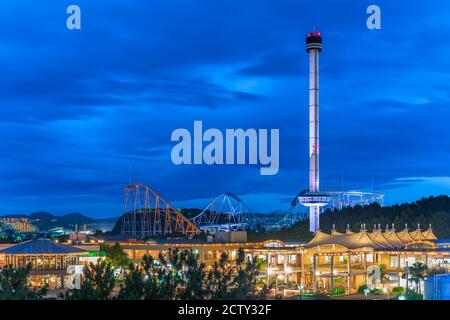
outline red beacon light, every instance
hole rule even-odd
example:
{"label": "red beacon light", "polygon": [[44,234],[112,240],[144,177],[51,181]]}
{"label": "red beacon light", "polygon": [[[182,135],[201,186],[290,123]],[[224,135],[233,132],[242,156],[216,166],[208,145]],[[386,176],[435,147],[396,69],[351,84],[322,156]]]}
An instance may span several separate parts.
{"label": "red beacon light", "polygon": [[307,34],[307,38],[314,37],[321,37],[321,32],[311,32]]}

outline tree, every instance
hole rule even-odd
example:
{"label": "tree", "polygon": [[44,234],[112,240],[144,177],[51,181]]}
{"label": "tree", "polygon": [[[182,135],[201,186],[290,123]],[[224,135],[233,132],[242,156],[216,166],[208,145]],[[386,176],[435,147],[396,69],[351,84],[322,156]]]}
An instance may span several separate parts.
{"label": "tree", "polygon": [[147,254],[139,265],[131,265],[127,273],[117,299],[159,299],[166,300],[235,299],[264,299],[267,293],[267,288],[258,292],[257,283],[258,267],[254,259],[245,259],[245,254],[243,250],[239,250],[235,265],[229,264],[227,253],[222,253],[220,260],[215,262],[211,269],[207,272],[203,263],[199,263],[198,254],[194,254],[191,250],[179,251],[170,249],[167,256],[160,254],[157,261]]}
{"label": "tree", "polygon": [[190,300],[203,299],[205,293],[204,280],[205,276],[204,265],[198,262],[198,255],[189,250],[180,251],[171,249],[168,253],[167,257],[160,253],[157,261],[151,255],[145,255],[142,262],[137,266],[131,265],[125,277],[124,285],[122,287],[117,299],[132,299],[173,300],[177,299]]}
{"label": "tree", "polygon": [[214,300],[226,300],[233,299],[237,300],[254,299],[265,299],[268,290],[266,285],[262,290],[258,291],[257,286],[257,277],[259,274],[258,265],[255,258],[251,259],[245,257],[245,253],[243,249],[239,249],[236,261],[234,265],[231,265],[228,260],[228,255],[223,252],[219,261],[214,262],[213,266],[206,279],[207,297]]}
{"label": "tree", "polygon": [[184,262],[185,262],[184,275],[185,286],[179,295],[180,299],[185,300],[200,300],[205,298],[206,293],[205,284],[205,266],[203,263],[199,263],[198,254],[194,254],[191,250],[190,252],[185,251]]}
{"label": "tree", "polygon": [[115,243],[114,245],[104,244],[101,245],[100,249],[106,253],[106,258],[108,262],[110,262],[113,267],[118,268],[122,267],[123,268],[128,267],[130,263],[130,261],[127,255],[120,246],[119,243]]}
{"label": "tree", "polygon": [[214,300],[222,300],[231,298],[229,291],[232,283],[232,276],[233,270],[230,266],[228,262],[228,255],[223,251],[219,260],[220,261],[215,261],[210,271],[207,276],[206,281],[207,298]]}
{"label": "tree", "polygon": [[27,283],[27,279],[29,275],[32,268],[31,264],[29,264],[24,268],[20,268],[16,269],[11,265],[7,265],[3,267],[0,271],[0,300],[39,300],[43,298],[47,292],[47,285],[40,289],[34,289],[30,287]]}
{"label": "tree", "polygon": [[100,261],[95,265],[92,263],[84,268],[82,281],[80,289],[74,289],[68,290],[64,296],[65,299],[70,300],[107,300],[111,298],[112,290],[114,289],[115,283],[114,271],[110,262],[98,260]]}
{"label": "tree", "polygon": [[414,282],[416,285],[418,295],[419,294],[421,294],[421,289],[420,282],[425,280],[425,277],[427,273],[428,267],[424,264],[420,262],[415,262],[410,268],[409,266],[409,270],[410,276],[409,281]]}

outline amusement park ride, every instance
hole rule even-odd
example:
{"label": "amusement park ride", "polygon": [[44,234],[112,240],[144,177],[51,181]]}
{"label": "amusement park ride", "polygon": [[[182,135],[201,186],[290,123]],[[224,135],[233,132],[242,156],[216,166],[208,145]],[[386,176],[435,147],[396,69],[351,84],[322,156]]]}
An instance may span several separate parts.
{"label": "amusement park ride", "polygon": [[354,191],[320,191],[319,184],[319,54],[322,50],[322,34],[318,32],[311,32],[306,35],[306,50],[309,56],[309,158],[310,162],[309,175],[309,189],[297,195],[289,210],[285,213],[271,216],[253,214],[239,197],[229,192],[218,196],[208,203],[204,210],[192,219],[188,219],[157,194],[153,189],[143,184],[131,184],[125,187],[125,212],[122,218],[121,229],[121,235],[143,238],[172,234],[179,234],[190,236],[203,232],[213,233],[219,231],[255,230],[262,224],[266,230],[272,230],[287,227],[301,220],[307,219],[308,215],[302,210],[297,210],[303,206],[309,209],[310,231],[314,233],[319,229],[319,216],[325,209],[336,210],[341,210],[346,207],[363,206],[376,202],[383,205],[384,195],[379,193]]}
{"label": "amusement park ride", "polygon": [[[248,230],[256,231],[263,229],[271,231],[290,226],[299,221],[307,219],[308,215],[298,201],[298,195],[288,211],[272,215],[258,214],[253,213],[240,197],[231,193],[224,193],[212,199],[201,213],[192,218],[188,219],[159,195],[154,189],[142,183],[134,183],[124,187],[125,209],[121,222],[121,235],[142,239],[154,237],[173,235],[181,235],[189,237],[203,233],[209,233]],[[323,208],[333,210],[341,210],[346,207],[363,206],[376,202],[383,205],[383,195],[378,193],[352,191],[348,192],[334,191],[329,193],[331,201]]]}

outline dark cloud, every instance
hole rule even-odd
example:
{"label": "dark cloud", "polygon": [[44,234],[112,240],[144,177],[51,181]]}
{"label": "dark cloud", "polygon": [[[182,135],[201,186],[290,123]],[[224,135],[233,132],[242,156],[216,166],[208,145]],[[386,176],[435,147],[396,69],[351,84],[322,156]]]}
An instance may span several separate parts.
{"label": "dark cloud", "polygon": [[[70,1],[7,0],[0,10],[0,186],[3,210],[9,212],[47,210],[56,212],[83,211],[95,215],[119,215],[122,207],[122,185],[131,179],[150,183],[167,199],[174,202],[210,198],[222,192],[233,192],[247,198],[260,212],[288,207],[291,197],[307,187],[308,159],[308,62],[304,47],[304,36],[314,25],[324,34],[324,49],[321,55],[321,184],[324,189],[371,189],[373,176],[375,189],[390,191],[395,186],[395,202],[409,199],[404,189],[421,184],[420,195],[426,190],[422,183],[436,181],[398,178],[450,176],[448,128],[450,93],[448,85],[450,81],[450,23],[447,16],[449,4],[442,0],[431,6],[425,2],[405,4],[392,1],[378,1],[382,11],[382,31],[368,31],[365,25],[367,1],[232,1],[220,2],[171,0],[155,1],[132,0],[124,2],[78,0],[83,18],[82,31],[68,31],[65,26],[65,11]],[[205,128],[280,128],[280,172],[275,177],[259,176],[259,166],[174,166],[170,160],[170,133],[177,128],[192,128],[193,120],[203,120]]]}

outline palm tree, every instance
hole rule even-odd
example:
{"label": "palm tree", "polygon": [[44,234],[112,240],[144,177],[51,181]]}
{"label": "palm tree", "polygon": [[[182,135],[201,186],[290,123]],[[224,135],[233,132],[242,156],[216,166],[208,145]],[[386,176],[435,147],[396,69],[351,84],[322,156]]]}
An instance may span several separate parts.
{"label": "palm tree", "polygon": [[425,278],[428,268],[424,263],[420,262],[416,262],[410,267],[409,268],[410,277],[410,281],[416,283],[417,293],[421,294],[420,280],[421,281],[425,280]]}

